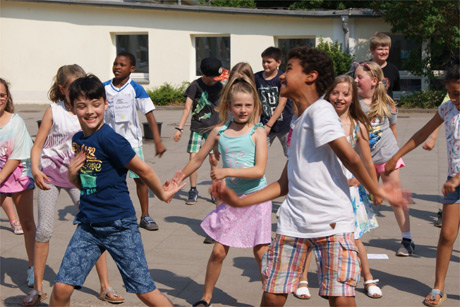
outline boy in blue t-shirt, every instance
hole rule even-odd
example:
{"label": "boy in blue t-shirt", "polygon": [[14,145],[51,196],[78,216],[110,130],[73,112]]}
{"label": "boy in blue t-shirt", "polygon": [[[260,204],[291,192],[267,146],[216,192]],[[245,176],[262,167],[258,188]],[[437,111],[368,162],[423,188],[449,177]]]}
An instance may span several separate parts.
{"label": "boy in blue t-shirt", "polygon": [[256,86],[262,105],[261,121],[265,126],[268,137],[267,141],[270,146],[277,137],[282,145],[285,156],[287,156],[287,151],[288,147],[287,142],[290,125],[292,118],[292,102],[286,98],[279,95],[281,86],[279,77],[284,73],[278,69],[281,63],[281,49],[273,47],[269,47],[262,52],[262,65],[264,70],[258,72],[254,75]]}
{"label": "boy in blue t-shirt", "polygon": [[[153,134],[156,150],[156,156],[162,156],[166,149],[161,140],[156,120],[153,114],[155,107],[149,96],[143,87],[131,79],[130,75],[135,71],[136,61],[134,56],[128,52],[122,52],[117,55],[114,61],[112,70],[115,77],[111,80],[105,82],[104,84],[108,101],[108,108],[105,113],[105,122],[116,132],[128,140],[131,146],[143,161],[142,140],[142,131],[141,124],[138,117],[138,111],[145,115]],[[141,209],[141,214],[139,226],[150,231],[158,230],[159,228],[154,219],[149,216],[149,203],[148,188],[135,173],[129,171],[129,177],[134,179]]]}
{"label": "boy in blue t-shirt", "polygon": [[70,304],[70,297],[75,288],[81,288],[87,276],[102,253],[107,250],[113,258],[121,273],[127,292],[135,293],[145,304],[155,306],[172,306],[171,302],[156,287],[149,273],[137,221],[126,183],[126,175],[128,170],[134,171],[161,200],[168,202],[181,187],[174,182],[167,181],[163,187],[154,171],[136,154],[127,140],[104,123],[104,114],[108,107],[104,86],[97,77],[90,75],[73,81],[69,89],[69,96],[83,131],[74,134],[72,146],[76,154],[69,165],[69,180],[81,190],[80,210],[76,217],[77,228],[67,248],[51,295],[50,306],[66,306]]}

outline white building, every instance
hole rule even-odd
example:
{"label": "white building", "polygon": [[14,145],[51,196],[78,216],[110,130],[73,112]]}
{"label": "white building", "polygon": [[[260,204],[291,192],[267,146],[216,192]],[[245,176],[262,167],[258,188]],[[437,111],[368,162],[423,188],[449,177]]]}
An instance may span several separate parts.
{"label": "white building", "polygon": [[[210,55],[221,58],[227,69],[241,60],[250,63],[255,71],[261,70],[261,53],[267,46],[278,46],[285,51],[296,44],[316,45],[321,37],[328,41],[348,42],[349,51],[359,60],[369,59],[368,38],[376,32],[390,32],[390,26],[370,10],[326,11],[299,11],[225,8],[184,5],[172,5],[116,0],[28,0],[0,0],[0,76],[11,83],[15,103],[48,103],[47,93],[52,83],[52,79],[59,67],[66,64],[78,64],[104,81],[112,77],[112,63],[118,51],[126,49],[136,55],[138,62],[134,79],[141,82],[147,89],[166,83],[177,84],[197,78],[201,59]],[[397,58],[405,53],[401,46],[399,52],[393,52]],[[402,39],[393,35],[393,40]]]}

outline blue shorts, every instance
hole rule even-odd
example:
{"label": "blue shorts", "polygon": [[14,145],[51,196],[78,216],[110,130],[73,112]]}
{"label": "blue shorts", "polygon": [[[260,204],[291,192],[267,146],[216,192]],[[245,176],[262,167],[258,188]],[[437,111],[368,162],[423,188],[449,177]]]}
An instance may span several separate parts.
{"label": "blue shorts", "polygon": [[133,216],[109,222],[101,223],[82,223],[78,225],[76,230],[68,245],[55,281],[73,286],[77,289],[81,288],[86,278],[98,259],[105,250],[109,252],[116,264],[122,276],[125,286],[127,292],[139,294],[147,293],[157,289],[150,275],[145,256],[136,216]]}
{"label": "blue shorts", "polygon": [[[450,193],[445,195],[442,201],[443,204],[460,204],[460,186],[457,186],[454,192]],[[452,177],[450,176],[448,176],[447,181],[449,181]]]}

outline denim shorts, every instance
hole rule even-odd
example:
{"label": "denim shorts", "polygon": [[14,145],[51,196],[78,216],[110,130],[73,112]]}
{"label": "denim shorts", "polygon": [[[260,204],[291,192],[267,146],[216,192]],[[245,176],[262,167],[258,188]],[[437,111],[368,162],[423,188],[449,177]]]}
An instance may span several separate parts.
{"label": "denim shorts", "polygon": [[[442,201],[443,204],[460,204],[460,186],[457,186],[454,192],[450,193],[445,195]],[[450,176],[448,176],[447,181],[449,181],[452,177]]]}
{"label": "denim shorts", "polygon": [[98,259],[105,250],[109,252],[116,264],[122,276],[125,285],[126,291],[131,293],[142,294],[150,292],[157,289],[150,275],[145,257],[144,250],[137,222],[136,216],[133,216],[109,222],[99,223],[80,223],[69,243],[55,281],[73,286],[77,289],[81,288],[86,278]]}

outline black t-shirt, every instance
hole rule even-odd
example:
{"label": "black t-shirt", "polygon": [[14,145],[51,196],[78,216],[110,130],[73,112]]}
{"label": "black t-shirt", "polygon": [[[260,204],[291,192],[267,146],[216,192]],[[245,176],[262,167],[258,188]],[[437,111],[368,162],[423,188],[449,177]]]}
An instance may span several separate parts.
{"label": "black t-shirt", "polygon": [[[284,73],[279,70],[277,76],[269,80],[264,79],[263,74],[263,70],[254,74],[257,91],[258,89],[259,99],[261,100],[262,106],[261,122],[265,125],[269,120],[272,116],[274,111],[279,103],[279,95],[281,84],[278,77]],[[269,133],[285,133],[289,132],[291,119],[292,119],[292,101],[288,100],[284,109],[282,113],[271,129]]]}
{"label": "black t-shirt", "polygon": [[219,82],[211,86],[206,85],[201,78],[199,78],[191,83],[189,87],[186,90],[184,95],[193,100],[191,124],[191,131],[197,132],[201,134],[209,132],[208,128],[212,126],[217,125],[219,117],[218,113],[216,109],[219,103],[220,93],[223,87],[221,83]]}
{"label": "black t-shirt", "polygon": [[387,61],[387,65],[384,67],[382,69],[384,76],[385,81],[386,79],[387,85],[387,92],[389,96],[393,98],[393,91],[400,91],[400,77],[398,68],[394,65],[388,62]]}

